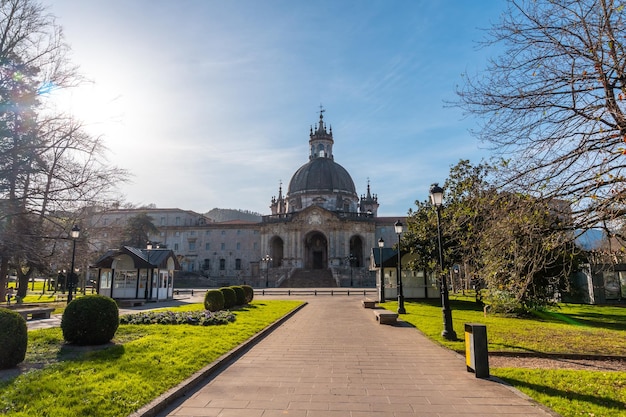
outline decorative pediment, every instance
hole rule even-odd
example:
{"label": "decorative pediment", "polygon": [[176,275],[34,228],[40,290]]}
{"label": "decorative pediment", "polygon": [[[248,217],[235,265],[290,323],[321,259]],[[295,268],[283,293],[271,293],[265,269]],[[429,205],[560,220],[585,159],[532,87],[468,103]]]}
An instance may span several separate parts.
{"label": "decorative pediment", "polygon": [[321,207],[315,206],[310,206],[304,210],[294,215],[294,220],[298,223],[306,225],[312,227],[320,227],[327,226],[329,222],[334,222],[337,218],[336,214],[325,209]]}

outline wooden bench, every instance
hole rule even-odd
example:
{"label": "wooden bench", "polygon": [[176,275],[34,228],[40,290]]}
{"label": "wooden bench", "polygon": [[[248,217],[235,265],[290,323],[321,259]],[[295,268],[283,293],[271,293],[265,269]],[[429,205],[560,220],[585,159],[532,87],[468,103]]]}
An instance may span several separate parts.
{"label": "wooden bench", "polygon": [[397,322],[398,314],[384,309],[374,309],[373,311],[377,321],[381,324],[394,324]]}
{"label": "wooden bench", "polygon": [[123,299],[121,300],[117,300],[118,305],[121,307],[130,307],[141,306],[145,305],[145,300],[141,299]]}
{"label": "wooden bench", "polygon": [[376,301],[374,300],[369,299],[365,299],[361,301],[364,308],[375,308],[376,306]]}
{"label": "wooden bench", "polygon": [[54,312],[54,308],[28,308],[26,309],[22,309],[14,310],[18,313],[27,321],[30,315],[30,319],[49,319],[53,310]]}

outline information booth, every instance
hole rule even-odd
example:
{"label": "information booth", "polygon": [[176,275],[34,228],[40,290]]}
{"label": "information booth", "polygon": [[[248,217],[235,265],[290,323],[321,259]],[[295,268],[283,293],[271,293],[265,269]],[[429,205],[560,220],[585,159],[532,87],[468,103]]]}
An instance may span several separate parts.
{"label": "information booth", "polygon": [[124,246],[117,250],[110,250],[99,259],[91,268],[97,270],[97,281],[96,286],[98,294],[110,297],[117,300],[134,300],[157,301],[173,299],[173,289],[174,271],[180,270],[180,265],[173,251],[169,249],[140,249],[128,246]]}

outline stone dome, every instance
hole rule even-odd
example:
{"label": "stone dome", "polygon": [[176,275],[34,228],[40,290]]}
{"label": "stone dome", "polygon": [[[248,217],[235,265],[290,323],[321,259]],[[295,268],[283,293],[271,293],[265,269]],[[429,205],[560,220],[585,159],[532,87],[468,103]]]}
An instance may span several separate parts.
{"label": "stone dome", "polygon": [[343,193],[358,197],[354,183],[347,170],[330,158],[316,158],[311,160],[296,171],[290,181],[288,191],[288,196],[293,197],[298,194],[328,194]]}

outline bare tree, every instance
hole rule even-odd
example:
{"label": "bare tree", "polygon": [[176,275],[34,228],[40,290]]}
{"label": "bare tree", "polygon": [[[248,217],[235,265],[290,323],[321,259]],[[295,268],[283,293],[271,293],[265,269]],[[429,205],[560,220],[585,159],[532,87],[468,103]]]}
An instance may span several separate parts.
{"label": "bare tree", "polygon": [[49,261],[68,245],[55,244],[66,239],[73,224],[78,221],[79,208],[106,198],[113,185],[124,179],[126,173],[107,164],[101,140],[86,134],[79,123],[69,117],[54,113],[45,104],[43,93],[51,88],[67,88],[75,86],[80,82],[80,77],[67,58],[69,48],[64,40],[61,29],[41,4],[34,0],[1,0],[0,5],[0,296],[4,291],[8,267],[14,267],[20,280],[19,295],[24,297],[29,276],[36,270],[45,270]]}
{"label": "bare tree", "polygon": [[506,159],[508,172],[504,182],[513,189],[523,190],[543,199],[553,198],[570,202],[577,227],[585,228],[607,225],[626,211],[626,116],[624,112],[626,101],[626,27],[625,2],[618,0],[511,0],[500,22],[490,29],[485,45],[502,47],[501,52],[478,77],[468,77],[458,92],[460,106],[478,118],[482,125],[476,133]]}

